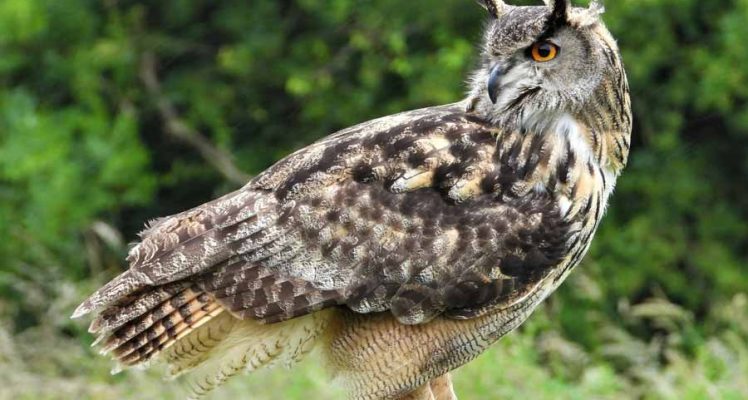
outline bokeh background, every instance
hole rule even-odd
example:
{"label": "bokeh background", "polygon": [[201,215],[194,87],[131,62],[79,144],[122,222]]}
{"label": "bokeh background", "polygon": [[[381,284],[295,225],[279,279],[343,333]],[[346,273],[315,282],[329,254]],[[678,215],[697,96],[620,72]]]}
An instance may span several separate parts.
{"label": "bokeh background", "polygon": [[[127,1],[123,0],[0,0],[0,399],[176,399],[181,395],[179,384],[162,382],[158,371],[135,371],[109,376],[110,362],[91,349],[85,321],[69,321],[70,312],[88,293],[123,270],[127,247],[147,220],[184,210],[234,189],[284,155],[338,129],[385,114],[462,99],[466,75],[474,65],[485,12],[469,0],[220,0]],[[522,327],[455,375],[462,399],[748,399],[748,33],[748,0],[609,0],[604,18],[621,45],[631,84],[635,121],[632,156],[588,257],[561,289]],[[306,399],[340,398],[313,357],[291,372],[281,368],[234,380],[213,399]]]}

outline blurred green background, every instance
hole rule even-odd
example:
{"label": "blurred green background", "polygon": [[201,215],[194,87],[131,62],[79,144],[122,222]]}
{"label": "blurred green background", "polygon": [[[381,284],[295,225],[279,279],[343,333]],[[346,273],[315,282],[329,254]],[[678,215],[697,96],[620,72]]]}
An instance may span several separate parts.
{"label": "blurred green background", "polygon": [[[0,399],[118,399],[179,398],[179,384],[161,382],[158,371],[109,374],[110,362],[92,351],[85,323],[67,318],[84,296],[125,268],[125,251],[146,220],[184,210],[239,187],[246,179],[292,151],[338,129],[384,114],[461,100],[466,75],[474,65],[485,12],[469,0],[341,0],[253,1],[0,0]],[[636,121],[631,158],[589,256],[560,290],[521,328],[456,374],[457,389],[462,399],[748,399],[748,7],[748,0],[609,0],[604,18],[621,45],[630,80]],[[294,371],[280,369],[235,379],[212,398],[315,399],[339,397],[313,358]]]}

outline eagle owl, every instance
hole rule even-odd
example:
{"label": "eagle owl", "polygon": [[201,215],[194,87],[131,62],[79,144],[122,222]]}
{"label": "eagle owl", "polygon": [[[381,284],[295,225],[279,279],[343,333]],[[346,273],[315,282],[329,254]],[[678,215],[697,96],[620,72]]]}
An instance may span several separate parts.
{"label": "eagle owl", "polygon": [[594,2],[589,8],[572,7],[568,0],[549,0],[542,6],[510,6],[499,0],[482,0],[491,18],[486,28],[479,65],[471,77],[469,94],[463,101],[384,117],[340,131],[283,159],[234,192],[190,210],[151,222],[127,258],[130,268],[94,293],[74,312],[74,318],[97,311],[89,330],[98,335],[97,343],[123,368],[157,361],[166,364],[170,377],[189,373],[193,396],[200,396],[233,375],[278,363],[292,365],[316,347],[334,378],[347,389],[352,399],[455,399],[448,372],[468,362],[521,323],[560,284],[585,255],[628,155],[632,122],[627,80],[616,44],[600,18],[603,9]]}

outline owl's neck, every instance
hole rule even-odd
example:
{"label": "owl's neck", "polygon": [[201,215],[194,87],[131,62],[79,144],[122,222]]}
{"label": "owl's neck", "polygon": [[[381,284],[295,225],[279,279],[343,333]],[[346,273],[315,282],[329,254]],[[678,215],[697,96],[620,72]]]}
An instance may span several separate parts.
{"label": "owl's neck", "polygon": [[515,112],[501,112],[484,96],[466,98],[465,103],[467,112],[478,116],[503,130],[525,132],[568,135],[571,142],[579,144],[579,148],[589,149],[590,157],[600,166],[617,176],[626,165],[630,146],[631,118],[627,94],[622,99],[626,104],[619,108],[620,113],[614,114],[611,108],[604,103],[591,101],[589,105],[580,108],[585,112],[561,112],[542,110],[534,110],[523,108],[512,110]]}
{"label": "owl's neck", "polygon": [[578,143],[578,148],[588,148],[590,159],[614,176],[618,176],[627,163],[630,144],[630,129],[612,126],[593,119],[589,119],[582,115],[564,114],[557,118],[555,124],[555,131],[562,135],[566,135],[569,141]]}

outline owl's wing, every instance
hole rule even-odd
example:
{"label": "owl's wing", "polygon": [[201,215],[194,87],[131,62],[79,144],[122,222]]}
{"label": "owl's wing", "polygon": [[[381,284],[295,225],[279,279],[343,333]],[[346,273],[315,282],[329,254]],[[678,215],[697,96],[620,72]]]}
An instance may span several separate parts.
{"label": "owl's wing", "polygon": [[[131,268],[90,297],[76,312],[76,316],[107,306],[142,310],[171,296],[164,290],[181,291],[184,286],[209,293],[219,304],[240,318],[252,318],[270,322],[285,320],[333,305],[344,305],[359,313],[390,311],[403,323],[413,324],[425,322],[440,314],[465,319],[488,307],[505,307],[529,295],[566,253],[569,228],[548,192],[531,188],[534,164],[544,160],[519,156],[527,151],[542,153],[533,140],[497,144],[495,128],[465,113],[459,104],[405,113],[359,125],[327,138],[284,159],[238,191],[183,213],[154,222],[128,257]],[[110,310],[103,315],[118,315]]]}

